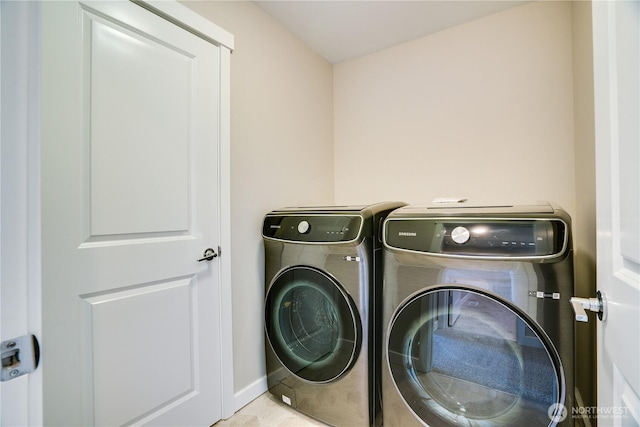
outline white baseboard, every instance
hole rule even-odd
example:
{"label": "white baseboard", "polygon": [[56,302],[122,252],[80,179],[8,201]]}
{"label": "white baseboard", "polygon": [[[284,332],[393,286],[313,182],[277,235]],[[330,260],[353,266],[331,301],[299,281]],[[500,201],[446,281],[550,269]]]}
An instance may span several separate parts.
{"label": "white baseboard", "polygon": [[243,389],[235,393],[234,397],[235,405],[235,411],[239,410],[246,405],[262,394],[268,389],[266,376],[263,376],[249,385]]}

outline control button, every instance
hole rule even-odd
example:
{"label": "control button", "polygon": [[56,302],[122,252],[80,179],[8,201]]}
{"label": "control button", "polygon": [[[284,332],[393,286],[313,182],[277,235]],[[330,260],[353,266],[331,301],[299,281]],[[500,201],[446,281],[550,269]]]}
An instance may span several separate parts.
{"label": "control button", "polygon": [[304,220],[299,223],[297,228],[299,233],[304,234],[306,234],[310,229],[310,224],[305,220]]}
{"label": "control button", "polygon": [[469,239],[470,237],[470,233],[468,229],[462,226],[457,226],[459,227],[454,228],[451,233],[451,237],[454,242],[458,244],[462,244],[466,243]]}

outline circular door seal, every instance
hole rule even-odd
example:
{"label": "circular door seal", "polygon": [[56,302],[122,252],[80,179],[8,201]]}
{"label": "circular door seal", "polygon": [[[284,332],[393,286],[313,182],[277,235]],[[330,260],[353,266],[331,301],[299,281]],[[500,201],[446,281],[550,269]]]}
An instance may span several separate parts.
{"label": "circular door seal", "polygon": [[556,424],[549,414],[549,409],[563,405],[565,397],[564,375],[557,351],[542,329],[516,306],[489,293],[464,287],[438,287],[419,292],[406,300],[394,313],[389,327],[386,353],[388,366],[396,389],[413,414],[428,425],[492,427],[529,425],[542,427]]}
{"label": "circular door seal", "polygon": [[269,344],[282,364],[295,375],[309,382],[322,383],[335,380],[348,371],[358,357],[361,345],[361,321],[352,301],[337,281],[327,274],[317,269],[305,266],[296,266],[283,271],[274,279],[268,290],[265,301],[265,331]]}

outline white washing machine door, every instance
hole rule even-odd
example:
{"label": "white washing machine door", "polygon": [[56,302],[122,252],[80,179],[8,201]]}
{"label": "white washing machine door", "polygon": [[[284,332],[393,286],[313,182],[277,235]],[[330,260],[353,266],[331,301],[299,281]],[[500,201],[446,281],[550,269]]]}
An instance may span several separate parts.
{"label": "white washing machine door", "polygon": [[333,278],[321,270],[305,266],[296,266],[287,269],[277,275],[268,289],[265,301],[265,331],[270,346],[284,367],[299,378],[312,383],[324,383],[335,380],[348,371],[357,358],[360,351],[362,336],[361,321],[354,304],[341,285]]}
{"label": "white washing machine door", "polygon": [[[388,366],[396,388],[404,401],[417,418],[427,425],[440,426],[544,426],[554,425],[568,415],[564,406],[565,392],[563,372],[557,352],[544,332],[525,314],[511,303],[485,291],[461,287],[447,287],[424,290],[408,298],[395,312],[389,327],[386,353]],[[450,314],[455,303],[456,314],[454,323]]]}

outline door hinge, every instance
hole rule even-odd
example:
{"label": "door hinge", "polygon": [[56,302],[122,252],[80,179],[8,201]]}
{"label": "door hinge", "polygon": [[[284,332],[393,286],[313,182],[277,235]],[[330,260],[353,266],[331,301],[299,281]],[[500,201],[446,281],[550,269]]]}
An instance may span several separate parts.
{"label": "door hinge", "polygon": [[37,338],[33,335],[26,335],[20,337],[4,341],[0,344],[0,349],[2,368],[0,380],[5,381],[11,380],[23,375],[33,372],[38,366],[40,355],[40,350]]}

